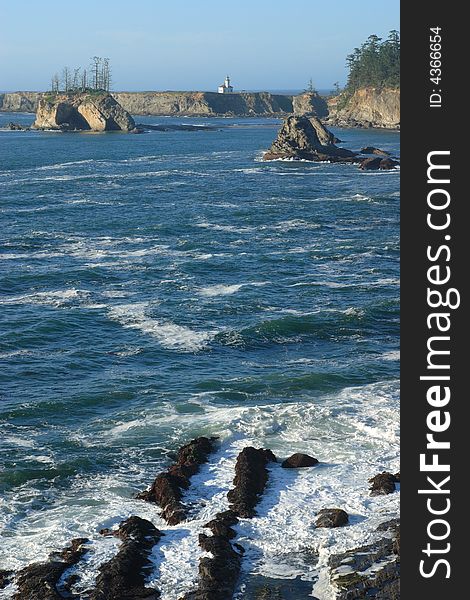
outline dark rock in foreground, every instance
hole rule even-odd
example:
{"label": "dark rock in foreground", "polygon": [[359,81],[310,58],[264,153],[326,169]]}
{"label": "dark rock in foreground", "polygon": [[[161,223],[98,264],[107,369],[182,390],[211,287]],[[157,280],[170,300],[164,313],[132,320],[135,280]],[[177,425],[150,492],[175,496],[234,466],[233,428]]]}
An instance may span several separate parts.
{"label": "dark rock in foreground", "polygon": [[215,438],[200,437],[181,447],[178,452],[176,462],[165,472],[157,475],[150,489],[139,494],[138,498],[155,503],[162,508],[161,516],[171,525],[175,525],[185,520],[187,513],[187,508],[181,503],[183,492],[190,487],[190,478],[199,471],[200,466],[207,461],[209,455],[214,449]]}
{"label": "dark rock in foreground", "polygon": [[12,571],[0,569],[0,590],[2,590],[3,589],[13,581],[14,572]]}
{"label": "dark rock in foreground", "polygon": [[394,475],[388,472],[384,472],[377,475],[370,479],[368,483],[372,484],[370,488],[370,496],[384,495],[389,494],[394,492],[396,488],[394,485],[400,481],[399,475]]}
{"label": "dark rock in foreground", "polygon": [[306,454],[299,453],[295,453],[284,461],[281,465],[282,468],[302,468],[314,466],[320,463],[317,459]]}
{"label": "dark rock in foreground", "polygon": [[231,510],[239,517],[244,518],[250,518],[256,515],[254,508],[258,502],[260,497],[264,490],[268,479],[268,472],[265,466],[270,462],[276,462],[276,458],[271,450],[259,449],[252,447],[245,447],[238,456],[235,468],[234,488],[228,492],[227,497],[230,503]]}
{"label": "dark rock in foreground", "polygon": [[323,509],[318,512],[318,518],[316,522],[316,527],[333,528],[343,526],[349,523],[349,516],[345,511],[341,509],[334,508],[332,509]]}
{"label": "dark rock in foreground", "polygon": [[42,563],[34,563],[21,570],[16,577],[16,582],[18,590],[13,597],[14,600],[60,600],[64,597],[57,590],[57,585],[61,577],[66,570],[77,563],[87,550],[84,545],[88,540],[84,538],[78,538],[71,541],[71,545],[66,547],[60,552],[50,554],[49,561]]}
{"label": "dark rock in foreground", "polygon": [[151,522],[136,516],[133,516],[121,523],[116,534],[123,542],[116,556],[101,566],[96,581],[96,586],[89,596],[90,600],[138,600],[142,599],[155,600],[160,596],[158,590],[145,587],[146,572],[154,566],[149,557],[153,547],[159,540],[162,534]]}
{"label": "dark rock in foreground", "polygon": [[230,510],[219,514],[204,526],[211,530],[214,535],[199,534],[199,545],[205,551],[211,553],[213,557],[201,557],[199,564],[199,576],[197,589],[186,594],[182,600],[230,600],[233,596],[240,573],[243,548],[237,544],[233,545],[230,540],[236,536],[236,532],[231,528],[239,521],[235,514]]}
{"label": "dark rock in foreground", "polygon": [[[380,526],[378,530],[388,532],[390,537],[386,537],[373,544],[365,546],[337,555],[332,556],[329,561],[333,583],[338,589],[337,600],[351,600],[369,598],[373,598],[377,600],[400,600],[400,592],[399,521],[391,521]],[[350,570],[349,574],[338,570],[341,566],[344,570],[347,565]],[[377,569],[378,564],[383,565]]]}
{"label": "dark rock in foreground", "polygon": [[357,162],[357,154],[349,150],[339,148],[334,145],[332,134],[316,119],[310,119],[304,116],[290,116],[284,122],[278,134],[269,151],[265,153],[263,160],[270,160],[283,159],[317,161],[348,162]]}

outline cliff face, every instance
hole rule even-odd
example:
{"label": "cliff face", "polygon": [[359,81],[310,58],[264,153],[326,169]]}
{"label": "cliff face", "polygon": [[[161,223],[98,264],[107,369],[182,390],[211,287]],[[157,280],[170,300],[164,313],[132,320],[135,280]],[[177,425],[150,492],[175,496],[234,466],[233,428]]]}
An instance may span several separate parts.
{"label": "cliff face", "polygon": [[0,111],[7,112],[36,112],[39,101],[39,98],[43,95],[38,92],[14,92],[12,93],[4,93],[0,94]]}
{"label": "cliff face", "polygon": [[210,92],[117,92],[112,94],[124,108],[135,115],[173,115],[202,116],[217,115],[230,116],[234,115],[243,116],[286,114],[292,112],[292,96],[274,95],[266,92],[252,93],[221,94]]}
{"label": "cliff face", "polygon": [[135,128],[134,120],[111,95],[107,94],[94,95],[85,93],[76,95],[45,96],[39,100],[34,128],[43,129],[81,130],[104,131],[129,131]]}
{"label": "cliff face", "polygon": [[389,88],[363,88],[356,91],[346,102],[344,106],[342,106],[344,99],[342,95],[332,98],[328,102],[329,113],[328,124],[343,127],[371,127],[395,129],[399,129],[400,125],[400,90]]}
{"label": "cliff face", "polygon": [[[116,92],[111,94],[123,108],[132,114],[137,115],[224,116],[285,116],[292,113],[299,115],[304,114],[309,114],[324,118],[328,113],[327,103],[317,94],[308,93],[297,96],[272,94],[267,92],[226,94],[225,95],[212,92]],[[24,93],[17,92],[0,94],[0,111],[16,111],[35,112],[39,105],[39,100],[48,95],[36,92]]]}

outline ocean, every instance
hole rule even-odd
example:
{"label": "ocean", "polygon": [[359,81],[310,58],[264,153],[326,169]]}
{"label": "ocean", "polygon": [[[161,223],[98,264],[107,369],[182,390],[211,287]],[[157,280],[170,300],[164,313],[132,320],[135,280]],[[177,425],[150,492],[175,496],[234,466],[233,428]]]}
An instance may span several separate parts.
{"label": "ocean", "polygon": [[[142,135],[0,131],[1,441],[0,568],[16,570],[61,548],[73,537],[89,537],[91,549],[77,568],[76,593],[92,585],[99,565],[116,552],[118,541],[98,534],[133,513],[149,519],[166,534],[154,550],[155,568],[148,582],[161,590],[163,600],[175,600],[194,586],[201,552],[197,541],[203,523],[226,507],[237,453],[246,445],[269,448],[280,458],[303,451],[320,459],[319,467],[298,471],[269,466],[269,482],[255,518],[239,523],[237,540],[246,550],[237,598],[243,598],[250,576],[303,580],[319,600],[332,600],[336,595],[328,580],[328,555],[375,540],[377,524],[397,516],[399,495],[369,497],[367,479],[382,471],[399,471],[399,171],[363,172],[354,165],[299,162],[261,162],[262,153],[274,140],[280,121],[271,119],[138,117],[138,122],[213,125],[216,130],[151,132]],[[164,523],[156,506],[134,499],[170,461],[176,448],[199,435],[219,435],[220,447],[200,471],[185,499],[191,503],[191,520],[172,528]],[[399,133],[390,131],[333,129],[347,148],[358,149],[369,144],[399,154]],[[350,526],[330,530],[313,527],[317,510],[340,507],[350,514]],[[32,123],[33,115],[0,113],[0,128],[10,121]],[[14,585],[0,592],[1,599],[12,598]]]}

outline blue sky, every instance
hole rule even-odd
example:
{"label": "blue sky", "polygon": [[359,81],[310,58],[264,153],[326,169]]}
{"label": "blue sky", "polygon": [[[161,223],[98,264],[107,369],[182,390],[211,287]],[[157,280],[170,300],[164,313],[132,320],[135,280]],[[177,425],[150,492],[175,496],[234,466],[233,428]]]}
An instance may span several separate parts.
{"label": "blue sky", "polygon": [[318,89],[330,88],[335,81],[344,82],[346,77],[345,56],[372,33],[385,37],[390,29],[399,29],[399,0],[380,2],[373,0],[181,0],[172,3],[167,0],[82,0],[75,2],[64,0],[24,0],[17,2],[2,0],[0,4],[0,90],[40,90],[49,88],[51,76],[65,65],[72,67],[88,65],[91,55],[110,57],[113,71],[113,89],[118,90],[214,90],[228,72],[236,89],[295,89],[305,87],[310,77]]}

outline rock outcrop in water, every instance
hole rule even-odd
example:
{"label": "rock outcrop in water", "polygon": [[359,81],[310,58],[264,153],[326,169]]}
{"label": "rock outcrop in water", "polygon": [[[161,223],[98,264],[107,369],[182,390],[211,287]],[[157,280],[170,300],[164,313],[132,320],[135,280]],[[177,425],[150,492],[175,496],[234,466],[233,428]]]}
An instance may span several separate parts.
{"label": "rock outcrop in water", "polygon": [[256,514],[254,509],[265,488],[268,478],[268,472],[266,467],[269,462],[276,462],[277,460],[271,450],[260,449],[256,449],[252,447],[245,447],[238,456],[235,468],[234,488],[228,492],[227,497],[230,503],[231,510],[239,517],[244,518],[251,518]]}
{"label": "rock outcrop in water", "polygon": [[28,566],[18,573],[15,581],[17,586],[17,591],[13,597],[14,600],[60,600],[65,597],[56,589],[60,579],[66,570],[78,562],[87,550],[84,545],[88,540],[84,538],[73,539],[70,545],[65,548],[60,552],[51,554],[48,561],[41,563],[34,563]]}
{"label": "rock outcrop in water", "polygon": [[150,489],[139,494],[138,498],[155,503],[162,508],[161,516],[171,525],[175,525],[185,520],[187,515],[187,509],[182,502],[183,491],[190,487],[190,478],[197,473],[201,465],[206,462],[209,455],[215,448],[215,438],[200,437],[181,447],[178,452],[176,461],[166,472],[158,474]]}
{"label": "rock outcrop in water", "polygon": [[312,120],[305,116],[289,116],[284,122],[275,140],[268,151],[264,155],[264,160],[288,159],[293,160],[325,161],[340,162],[358,162],[356,158],[357,154],[349,150],[339,148],[332,142],[332,134],[326,130],[318,120]]}
{"label": "rock outcrop in water", "polygon": [[123,542],[117,554],[109,561],[100,566],[95,588],[89,596],[90,600],[139,600],[143,599],[156,600],[161,596],[158,590],[146,587],[146,574],[153,566],[150,556],[152,549],[158,542],[162,534],[151,522],[136,516],[131,516],[125,521],[121,523],[115,535],[120,538]]}
{"label": "rock outcrop in water", "polygon": [[39,102],[35,122],[33,127],[37,129],[55,129],[69,131],[81,131],[85,130],[98,131],[132,131],[135,127],[135,122],[128,112],[109,94],[82,93],[84,94],[59,95],[44,96]]}

